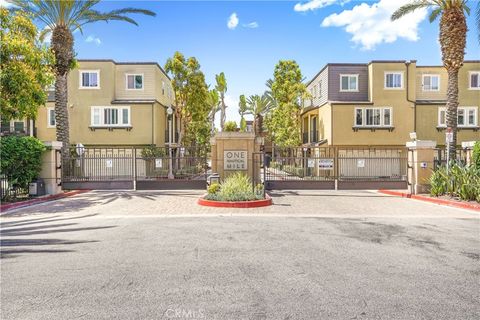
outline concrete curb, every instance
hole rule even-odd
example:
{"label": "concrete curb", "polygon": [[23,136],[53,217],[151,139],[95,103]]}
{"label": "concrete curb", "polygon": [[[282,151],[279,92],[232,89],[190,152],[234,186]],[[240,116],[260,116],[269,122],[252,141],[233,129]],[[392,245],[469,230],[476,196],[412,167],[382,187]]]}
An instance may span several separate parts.
{"label": "concrete curb", "polygon": [[20,208],[27,207],[38,204],[64,198],[91,191],[92,190],[73,190],[75,191],[70,191],[54,195],[51,195],[39,198],[23,201],[13,203],[5,204],[0,205],[0,212],[3,213],[10,210]]}
{"label": "concrete curb", "polygon": [[452,200],[441,199],[425,196],[420,195],[416,195],[406,192],[387,190],[378,190],[379,193],[406,198],[409,198],[423,201],[433,203],[440,205],[444,205],[454,207],[471,210],[475,211],[480,212],[480,204],[476,204],[464,203]]}
{"label": "concrete curb", "polygon": [[199,198],[197,203],[202,206],[216,207],[225,208],[255,208],[269,206],[273,204],[271,197],[267,193],[265,196],[266,199],[261,200],[245,201],[236,201],[238,202],[230,201],[219,201],[207,200],[203,197]]}

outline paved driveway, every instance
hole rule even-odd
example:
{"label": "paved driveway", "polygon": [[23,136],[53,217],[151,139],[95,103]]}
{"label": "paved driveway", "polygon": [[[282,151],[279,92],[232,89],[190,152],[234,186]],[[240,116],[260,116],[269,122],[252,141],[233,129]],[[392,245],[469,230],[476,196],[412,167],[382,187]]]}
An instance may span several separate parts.
{"label": "paved driveway", "polygon": [[370,192],[309,191],[273,194],[275,206],[262,209],[219,209],[198,207],[195,203],[199,193],[195,191],[179,192],[93,192],[13,212],[2,217],[1,302],[1,319],[346,319],[478,319],[480,315],[480,216],[476,213],[405,199],[389,197]]}

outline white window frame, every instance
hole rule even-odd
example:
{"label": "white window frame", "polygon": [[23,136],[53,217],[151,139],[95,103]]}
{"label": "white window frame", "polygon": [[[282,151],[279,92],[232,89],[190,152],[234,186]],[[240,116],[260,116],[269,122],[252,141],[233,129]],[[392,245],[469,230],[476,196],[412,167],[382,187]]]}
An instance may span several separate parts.
{"label": "white window frame", "polygon": [[[393,108],[391,107],[355,107],[354,110],[354,127],[359,128],[363,127],[368,128],[392,128],[393,126]],[[366,111],[367,109],[378,110],[380,110],[380,125],[367,125],[366,115]],[[390,114],[390,124],[385,126],[384,122],[384,110],[389,110]],[[356,120],[357,110],[361,110],[362,112],[362,124],[358,125]]]}
{"label": "white window frame", "polygon": [[[144,74],[142,73],[126,73],[125,76],[126,90],[133,91],[143,91],[144,89],[145,84],[144,81]],[[132,77],[141,76],[142,78],[142,88],[129,88],[128,85],[128,77],[130,76],[134,76]],[[134,80],[134,85],[135,83],[135,78]]]}
{"label": "white window frame", "polygon": [[[340,74],[340,92],[359,92],[359,74]],[[350,78],[355,78],[356,80],[356,88],[354,89],[349,88],[347,89],[343,89],[342,86],[342,78],[344,77],[348,77],[348,84],[350,88]]]}
{"label": "white window frame", "polygon": [[[384,89],[387,90],[403,90],[404,88],[404,72],[402,71],[385,71],[384,74]],[[392,75],[400,75],[401,77],[401,86],[399,87],[387,87],[387,76],[391,74]]]}
{"label": "white window frame", "polygon": [[[480,71],[469,71],[468,74],[469,91],[470,90],[480,90]],[[472,87],[472,76],[473,74],[477,74],[478,76],[478,87]]]}
{"label": "white window frame", "polygon": [[[131,110],[130,106],[91,106],[91,119],[90,126],[93,127],[131,127]],[[106,109],[117,109],[118,111],[118,124],[105,124],[104,113],[105,108]],[[94,110],[97,110],[96,109],[100,110],[100,124],[95,124],[94,119]],[[123,112],[124,108],[128,110],[128,122],[127,124],[123,124]]]}
{"label": "white window frame", "polygon": [[162,80],[162,95],[165,96],[165,81]]}
{"label": "white window frame", "polygon": [[[440,91],[440,84],[441,78],[439,74],[423,74],[422,77],[422,90],[425,92],[436,92]],[[427,77],[431,77],[429,78],[436,77],[437,77],[438,81],[438,88],[436,89],[432,89],[431,87],[431,83],[430,84],[430,89],[426,89],[425,84],[425,78]],[[431,81],[431,79],[430,78],[430,83]]]}
{"label": "white window frame", "polygon": [[313,87],[313,98],[317,98],[318,96],[317,97],[318,91],[317,84],[314,84]]}
{"label": "white window frame", "polygon": [[55,111],[55,108],[53,107],[47,107],[47,128],[56,128],[56,120],[55,118],[53,119],[55,123],[54,125],[51,125],[51,111]]}
{"label": "white window frame", "polygon": [[[474,106],[459,106],[457,110],[457,126],[460,128],[474,128],[478,127],[478,107]],[[439,107],[438,110],[438,121],[437,123],[439,128],[445,128],[446,126],[446,118],[447,112],[446,107]],[[458,110],[460,110],[461,108],[464,112],[464,118],[467,123],[468,124],[461,124],[463,125],[458,124]],[[470,110],[474,110],[474,123],[469,125],[468,120],[468,115]],[[442,125],[441,120],[441,112],[444,111],[445,113],[445,117],[444,122]]]}
{"label": "white window frame", "polygon": [[318,84],[319,97],[321,98],[322,96],[322,80],[320,80]]}
{"label": "white window frame", "polygon": [[[85,70],[79,70],[79,89],[100,89],[101,85],[100,78],[100,70],[89,70],[83,69]],[[85,73],[96,73],[97,75],[97,86],[95,87],[87,86],[83,86],[83,74]]]}

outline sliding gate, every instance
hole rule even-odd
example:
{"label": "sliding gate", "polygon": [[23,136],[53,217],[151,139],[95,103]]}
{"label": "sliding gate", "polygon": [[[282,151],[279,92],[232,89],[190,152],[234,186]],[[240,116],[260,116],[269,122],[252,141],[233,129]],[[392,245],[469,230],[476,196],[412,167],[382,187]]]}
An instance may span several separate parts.
{"label": "sliding gate", "polygon": [[128,189],[147,190],[170,189],[205,189],[207,173],[207,148],[177,147],[168,148],[162,147],[146,147],[144,148],[76,148],[62,158],[62,189]]}
{"label": "sliding gate", "polygon": [[341,190],[356,189],[407,189],[407,150],[403,148],[350,148],[328,147],[299,147],[297,148],[274,148],[271,155],[265,155],[265,181],[267,189],[337,189]]}

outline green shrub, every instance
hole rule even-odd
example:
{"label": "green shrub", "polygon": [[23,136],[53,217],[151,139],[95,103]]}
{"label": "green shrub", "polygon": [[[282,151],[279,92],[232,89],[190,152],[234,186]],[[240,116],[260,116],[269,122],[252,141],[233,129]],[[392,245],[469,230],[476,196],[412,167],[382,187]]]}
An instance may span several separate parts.
{"label": "green shrub", "polygon": [[208,186],[207,190],[208,194],[217,194],[220,190],[220,184],[218,183],[214,183],[209,186]]}
{"label": "green shrub", "polygon": [[226,121],[224,125],[224,132],[236,132],[237,130],[237,125],[235,121]]}
{"label": "green shrub", "polygon": [[1,139],[0,142],[1,174],[8,178],[10,188],[14,189],[19,188],[27,189],[30,182],[37,178],[41,170],[41,158],[42,154],[46,149],[45,145],[39,140],[33,137],[27,137],[9,136]]}
{"label": "green shrub", "polygon": [[153,145],[152,146],[148,146],[142,149],[141,153],[141,157],[145,159],[150,159],[166,157],[167,153],[165,148],[157,147]]}
{"label": "green shrub", "polygon": [[225,201],[250,201],[258,199],[263,199],[263,185],[261,190],[257,185],[254,192],[252,187],[252,183],[249,177],[239,172],[237,172],[226,178],[220,185],[220,190],[217,190],[217,192],[212,193],[208,189],[208,193],[205,198],[208,200]]}
{"label": "green shrub", "polygon": [[459,198],[466,201],[475,201],[480,202],[480,170],[474,165],[464,166],[456,163],[451,165],[447,175],[447,170],[446,166],[442,166],[434,171],[430,179],[431,188],[430,193],[434,196],[448,195]]}
{"label": "green shrub", "polygon": [[480,170],[480,141],[478,141],[474,144],[472,157],[473,165],[477,168],[475,169]]}

